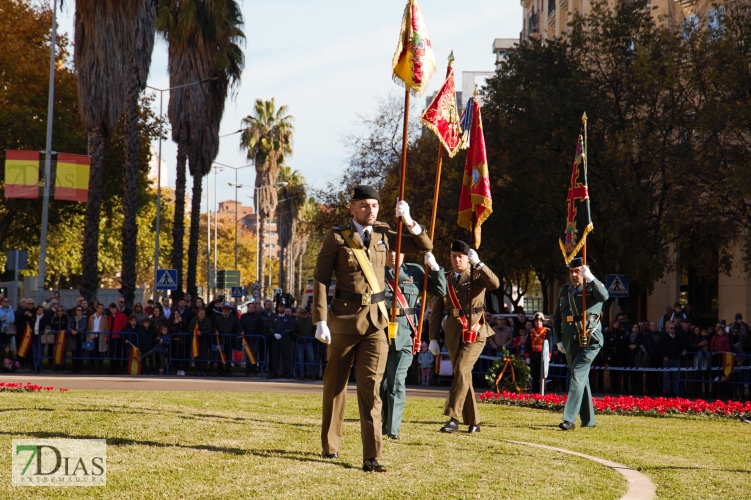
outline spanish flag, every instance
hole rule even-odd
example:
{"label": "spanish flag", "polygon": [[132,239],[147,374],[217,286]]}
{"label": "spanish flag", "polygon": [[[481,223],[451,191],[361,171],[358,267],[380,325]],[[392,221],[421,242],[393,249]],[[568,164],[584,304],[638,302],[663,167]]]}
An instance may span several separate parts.
{"label": "spanish flag", "polygon": [[57,335],[55,343],[54,356],[53,355],[54,360],[53,361],[55,365],[62,365],[64,362],[64,358],[66,338],[66,334],[65,330],[60,330]]}
{"label": "spanish flag", "polygon": [[465,133],[469,130],[469,142],[460,197],[457,224],[471,232],[474,224],[474,247],[479,249],[481,241],[481,224],[492,214],[492,198],[486,152],[479,101],[476,96],[469,99],[463,120]]}
{"label": "spanish flag", "polygon": [[86,203],[88,199],[89,176],[90,166],[90,157],[86,155],[80,155],[60,153],[57,158],[57,165],[55,179],[55,190],[54,199],[58,200],[79,202]]}
{"label": "spanish flag", "polygon": [[726,382],[730,381],[733,372],[735,367],[735,355],[731,352],[724,352],[721,357],[723,376],[722,382]]}
{"label": "spanish flag", "polygon": [[39,185],[40,155],[38,151],[6,150],[5,171],[5,194],[6,198],[39,198]]}
{"label": "spanish flag", "polygon": [[408,0],[404,13],[401,31],[397,48],[392,61],[393,73],[392,77],[395,82],[404,86],[417,96],[424,94],[428,87],[429,82],[436,70],[436,64],[430,40],[419,8],[416,0]]}
{"label": "spanish flag", "polygon": [[217,350],[219,354],[221,362],[224,366],[226,363],[226,359],[225,354],[223,351],[222,346],[220,342],[220,338],[218,334],[216,334]]}
{"label": "spanish flag", "polygon": [[199,346],[198,337],[200,332],[198,322],[197,320],[193,334],[191,350],[191,354],[192,358],[199,358]]}
{"label": "spanish flag", "polygon": [[132,343],[128,342],[131,347],[129,356],[129,360],[127,370],[127,375],[141,375],[141,367],[140,350],[133,345]]}
{"label": "spanish flag", "polygon": [[243,334],[242,339],[242,344],[249,364],[253,365],[257,364],[257,361],[248,343]]}
{"label": "spanish flag", "polygon": [[20,345],[18,347],[17,352],[18,356],[22,357],[26,357],[31,346],[32,340],[32,331],[29,325],[27,324],[25,329],[23,335]]}

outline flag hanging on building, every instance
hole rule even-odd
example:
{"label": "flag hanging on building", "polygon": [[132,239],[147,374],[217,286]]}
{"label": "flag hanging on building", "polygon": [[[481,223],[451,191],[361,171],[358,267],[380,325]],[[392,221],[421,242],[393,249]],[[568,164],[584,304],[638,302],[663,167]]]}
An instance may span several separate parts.
{"label": "flag hanging on building", "polygon": [[450,68],[448,77],[439,91],[431,103],[422,115],[421,120],[424,125],[435,133],[447,151],[450,157],[454,157],[460,148],[461,136],[461,132],[455,88],[453,68]]}
{"label": "flag hanging on building", "polygon": [[39,198],[39,185],[40,155],[38,151],[6,150],[5,169],[5,198]]}
{"label": "flag hanging on building", "polygon": [[64,361],[64,357],[66,340],[66,330],[60,330],[57,335],[55,343],[54,353],[53,358],[53,363],[56,365],[62,365]]}
{"label": "flag hanging on building", "polygon": [[567,197],[567,215],[565,232],[563,241],[559,239],[559,243],[566,265],[577,255],[585,243],[587,235],[593,230],[593,224],[591,219],[590,202],[588,191],[586,147],[586,124],[578,138],[570,185]]}
{"label": "flag hanging on building", "polygon": [[216,336],[217,348],[218,354],[219,352],[220,359],[223,365],[226,365],[226,357],[224,352],[223,351],[222,346],[220,342],[220,338],[218,334]]}
{"label": "flag hanging on building", "polygon": [[257,361],[243,333],[242,339],[242,343],[248,362],[252,365],[258,364],[257,363]]}
{"label": "flag hanging on building", "polygon": [[26,357],[31,346],[32,340],[32,332],[30,327],[27,323],[21,341],[17,349],[17,355],[21,357]]}
{"label": "flag hanging on building", "polygon": [[415,95],[419,96],[425,93],[431,78],[436,70],[436,64],[430,40],[419,8],[416,0],[409,0],[405,8],[399,42],[392,63],[394,81],[408,89]]}
{"label": "flag hanging on building", "polygon": [[198,358],[200,353],[199,350],[199,343],[198,338],[200,332],[198,322],[197,320],[193,335],[191,349],[191,354],[192,358]]}
{"label": "flag hanging on building", "polygon": [[458,225],[472,232],[474,214],[474,247],[479,249],[481,241],[481,226],[492,212],[492,198],[486,152],[483,133],[479,101],[474,97],[469,100],[465,113],[471,113],[468,125],[470,141],[466,159],[458,212]]}
{"label": "flag hanging on building", "polygon": [[59,200],[81,202],[86,203],[88,199],[89,176],[90,166],[90,157],[86,155],[80,155],[60,153],[57,158],[57,163],[55,179],[55,190],[54,199]]}
{"label": "flag hanging on building", "polygon": [[141,367],[140,350],[128,341],[131,347],[130,349],[129,360],[127,370],[128,375],[141,375]]}

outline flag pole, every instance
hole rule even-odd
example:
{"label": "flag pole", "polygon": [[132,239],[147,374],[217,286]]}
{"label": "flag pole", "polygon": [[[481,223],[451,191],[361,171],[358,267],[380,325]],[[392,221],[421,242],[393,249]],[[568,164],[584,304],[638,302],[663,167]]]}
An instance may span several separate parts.
{"label": "flag pole", "polygon": [[[443,146],[439,140],[438,153],[438,157],[432,210],[429,237],[432,243],[434,238],[434,234],[437,212],[438,196],[440,188],[440,182],[442,170],[442,160]],[[414,339],[413,350],[413,354],[418,354],[420,350],[422,333],[424,322],[424,318],[426,307],[428,283],[429,279],[427,269],[426,270],[423,281],[421,296],[421,305],[420,314],[418,320],[418,328]],[[447,79],[450,73],[454,59],[453,50],[448,58],[448,64],[446,74]]]}
{"label": "flag pole", "polygon": [[[470,263],[469,301],[467,318],[469,327],[472,328],[473,323],[472,318],[473,285],[474,277],[474,268]],[[471,228],[471,248],[476,250],[476,212],[475,205],[472,203]],[[476,83],[474,93],[474,99],[477,100],[479,93],[479,88]],[[471,191],[470,193],[470,201],[471,199]],[[474,106],[474,101],[471,105]],[[473,126],[470,123],[470,128]]]}
{"label": "flag pole", "polygon": [[[410,94],[409,88],[405,88],[405,95],[403,138],[401,163],[399,196],[398,200],[404,200],[404,198],[408,137]],[[397,236],[396,255],[396,262],[399,264],[399,260],[401,255],[403,223],[401,217],[397,221],[396,232]],[[395,335],[397,326],[396,319],[398,301],[394,300],[392,306],[390,321],[389,329],[393,328]],[[396,265],[394,272],[394,283],[397,288],[399,285],[399,270],[401,265]],[[393,336],[389,334],[389,340]]]}
{"label": "flag pole", "polygon": [[[582,322],[582,335],[583,343],[589,346],[588,329],[588,324],[586,300],[586,291],[587,285],[586,280],[583,285],[582,302],[582,313],[583,317]],[[583,160],[585,179],[587,175],[587,117],[586,112],[583,113],[582,120],[584,131],[584,143]],[[582,259],[583,265],[587,266],[587,249],[586,238],[582,248]]]}

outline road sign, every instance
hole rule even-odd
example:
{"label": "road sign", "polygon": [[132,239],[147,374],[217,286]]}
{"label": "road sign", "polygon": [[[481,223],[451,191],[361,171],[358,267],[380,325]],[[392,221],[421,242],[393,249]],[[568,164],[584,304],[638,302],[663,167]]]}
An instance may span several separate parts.
{"label": "road sign", "polygon": [[177,269],[158,269],[156,275],[156,290],[177,290]]}
{"label": "road sign", "polygon": [[231,292],[231,296],[234,298],[242,298],[244,294],[243,292],[243,288],[239,286],[233,286]]}
{"label": "road sign", "polygon": [[261,284],[257,281],[256,281],[253,286],[253,289],[258,290],[261,288]]}
{"label": "road sign", "polygon": [[[26,270],[28,265],[28,251],[24,250],[7,250],[6,266],[6,270]],[[16,269],[16,257],[18,264],[18,269]]]}
{"label": "road sign", "polygon": [[259,298],[261,294],[259,289],[254,289],[252,293],[253,297],[258,298]]}
{"label": "road sign", "polygon": [[629,296],[629,282],[626,275],[614,274],[606,275],[606,287],[610,296],[614,298],[624,298]]}
{"label": "road sign", "polygon": [[241,286],[241,272],[238,270],[217,270],[217,289],[224,289],[233,287],[237,286]]}
{"label": "road sign", "polygon": [[275,296],[283,293],[281,288],[275,288],[274,291],[273,295]]}

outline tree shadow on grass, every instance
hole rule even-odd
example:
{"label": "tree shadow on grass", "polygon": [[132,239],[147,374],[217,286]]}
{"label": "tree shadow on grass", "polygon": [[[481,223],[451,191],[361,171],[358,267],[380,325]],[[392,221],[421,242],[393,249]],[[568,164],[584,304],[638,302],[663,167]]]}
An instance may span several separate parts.
{"label": "tree shadow on grass", "polygon": [[642,466],[635,469],[641,472],[648,471],[675,470],[709,471],[714,472],[721,472],[738,473],[747,474],[751,473],[751,469],[729,469],[700,467],[696,466],[695,467],[683,466]]}
{"label": "tree shadow on grass", "polygon": [[[346,469],[356,469],[352,465],[342,462],[327,460],[312,452],[303,452],[275,449],[258,450],[206,445],[188,445],[176,443],[167,443],[152,441],[130,439],[115,437],[107,437],[106,441],[108,446],[127,446],[136,445],[163,448],[176,448],[232,454],[239,456],[251,455],[261,458],[279,458],[296,461],[336,465]],[[30,432],[14,432],[0,431],[0,435],[19,436],[24,436],[28,438],[51,439],[55,438],[78,439],[102,439],[102,436],[78,435],[73,435],[57,432],[38,431]]]}

